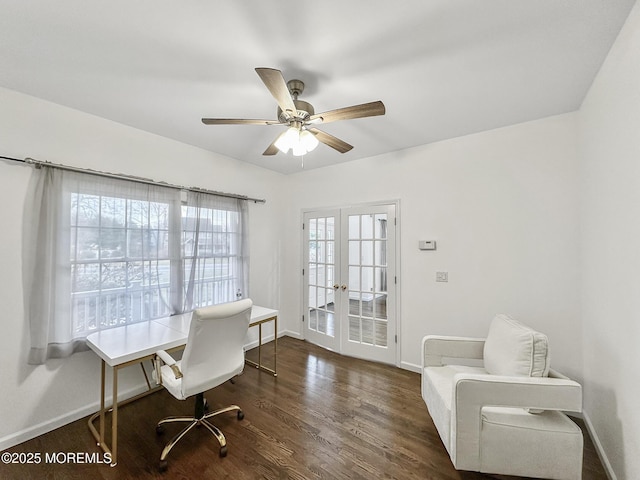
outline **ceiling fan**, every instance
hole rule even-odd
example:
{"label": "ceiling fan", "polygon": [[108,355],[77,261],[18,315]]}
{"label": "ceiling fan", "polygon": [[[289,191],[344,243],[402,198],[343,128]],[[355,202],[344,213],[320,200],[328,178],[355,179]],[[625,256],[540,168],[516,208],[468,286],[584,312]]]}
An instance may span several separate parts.
{"label": "ceiling fan", "polygon": [[263,153],[263,155],[274,155],[281,151],[286,154],[291,148],[294,156],[301,156],[314,149],[321,142],[341,153],[345,153],[351,150],[353,146],[327,133],[317,129],[316,125],[344,120],[381,115],[385,115],[385,106],[381,101],[377,101],[338,109],[316,114],[312,105],[297,98],[304,91],[304,83],[300,80],[291,80],[286,83],[280,70],[269,68],[255,68],[257,73],[278,104],[277,120],[213,118],[202,118],[202,122],[207,125],[283,125],[288,126],[287,130],[279,135]]}

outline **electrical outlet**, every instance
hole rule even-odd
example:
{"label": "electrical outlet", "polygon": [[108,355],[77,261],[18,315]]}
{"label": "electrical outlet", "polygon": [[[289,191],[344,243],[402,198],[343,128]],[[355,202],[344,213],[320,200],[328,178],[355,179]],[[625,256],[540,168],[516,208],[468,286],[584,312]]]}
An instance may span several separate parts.
{"label": "electrical outlet", "polygon": [[436,272],[436,282],[448,282],[448,272]]}

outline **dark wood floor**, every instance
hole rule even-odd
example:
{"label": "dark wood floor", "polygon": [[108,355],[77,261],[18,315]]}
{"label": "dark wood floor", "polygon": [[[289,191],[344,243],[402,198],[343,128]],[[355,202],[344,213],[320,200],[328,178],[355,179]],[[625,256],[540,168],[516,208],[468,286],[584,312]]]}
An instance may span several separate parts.
{"label": "dark wood floor", "polygon": [[[233,403],[239,404],[244,409],[245,419],[239,422],[233,414],[218,419],[216,423],[225,434],[228,442],[228,456],[219,459],[217,441],[203,427],[191,432],[170,452],[168,472],[160,474],[157,469],[159,456],[164,444],[181,427],[169,425],[163,437],[155,434],[155,421],[170,415],[187,415],[192,413],[192,401],[180,402],[163,390],[125,406],[120,409],[119,461],[117,466],[77,463],[24,465],[0,463],[0,479],[17,479],[168,479],[412,479],[477,480],[495,477],[469,472],[458,472],[453,468],[420,396],[420,375],[393,367],[340,356],[304,342],[285,337],[279,340],[278,379],[248,366],[234,384],[228,382],[206,394],[212,408]],[[12,448],[7,452],[24,453],[99,453],[83,419]],[[586,432],[583,480],[605,480],[606,476]]]}

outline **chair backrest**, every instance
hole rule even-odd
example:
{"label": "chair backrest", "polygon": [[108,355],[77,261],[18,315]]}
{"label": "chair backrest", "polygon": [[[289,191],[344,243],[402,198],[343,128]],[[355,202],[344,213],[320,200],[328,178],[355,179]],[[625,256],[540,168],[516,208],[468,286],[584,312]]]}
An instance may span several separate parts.
{"label": "chair backrest", "polygon": [[243,300],[196,309],[193,313],[186,346],[183,355],[180,368],[183,374],[182,383],[183,396],[187,397],[213,388],[241,373],[244,367],[244,342],[250,321],[252,302],[251,298]]}

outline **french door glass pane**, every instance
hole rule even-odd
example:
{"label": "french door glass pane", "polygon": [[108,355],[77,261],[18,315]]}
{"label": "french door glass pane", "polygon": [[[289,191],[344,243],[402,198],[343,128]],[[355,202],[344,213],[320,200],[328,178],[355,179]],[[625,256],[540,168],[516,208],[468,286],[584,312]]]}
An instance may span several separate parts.
{"label": "french door glass pane", "polygon": [[360,215],[350,215],[348,222],[349,227],[349,232],[348,239],[356,239],[360,238]]}
{"label": "french door glass pane", "polygon": [[360,267],[354,266],[349,266],[349,290],[354,291],[360,291]]}
{"label": "french door glass pane", "polygon": [[314,309],[309,309],[308,313],[310,329],[315,330],[317,330],[317,311]]}
{"label": "french door glass pane", "polygon": [[359,296],[359,292],[349,292],[349,315],[361,316],[361,302]]}
{"label": "french door glass pane", "polygon": [[387,250],[386,252],[387,246],[386,241],[375,241],[374,251],[375,259],[375,265],[382,266],[386,266],[387,262]]}
{"label": "french door glass pane", "polygon": [[375,239],[387,239],[387,214],[376,214],[375,217],[374,227],[375,233]]}
{"label": "french door glass pane", "polygon": [[369,239],[373,238],[373,215],[360,215],[361,223],[361,239]]}
{"label": "french door glass pane", "polygon": [[309,306],[315,308],[319,305],[317,305],[317,300],[316,293],[317,287],[315,286],[309,286]]}
{"label": "french door glass pane", "polygon": [[317,221],[317,239],[320,240],[324,240],[325,238],[325,231],[326,219],[324,218],[318,218]]}
{"label": "french door glass pane", "polygon": [[348,281],[349,289],[349,340],[363,344],[370,345],[387,346],[387,224],[387,214],[359,214],[348,216],[349,239],[348,243],[349,253]]}
{"label": "french door glass pane", "polygon": [[373,267],[361,267],[361,289],[365,295],[370,299],[372,295],[373,289]]}
{"label": "french door glass pane", "polygon": [[326,239],[329,240],[335,240],[335,221],[334,217],[327,217],[326,220]]}
{"label": "french door glass pane", "polygon": [[374,252],[373,249],[373,241],[361,241],[361,265],[373,265]]}
{"label": "french door glass pane", "polygon": [[309,218],[308,257],[307,272],[308,278],[308,312],[309,318],[308,329],[329,336],[334,336],[335,332],[334,303],[334,294],[333,285],[335,278],[335,219],[330,217]]}
{"label": "french door glass pane", "polygon": [[373,320],[366,318],[361,318],[361,331],[362,335],[361,342],[362,343],[373,345],[374,344],[373,337],[374,339],[373,324]]}
{"label": "french door glass pane", "polygon": [[355,316],[349,316],[349,341],[360,342],[360,321],[359,317]]}
{"label": "french door glass pane", "polygon": [[358,241],[349,241],[349,264],[354,265],[354,264],[358,264],[360,259],[360,242]]}
{"label": "french door glass pane", "polygon": [[374,327],[375,325],[375,345],[387,347],[387,334],[388,326],[386,321],[375,320]]}

